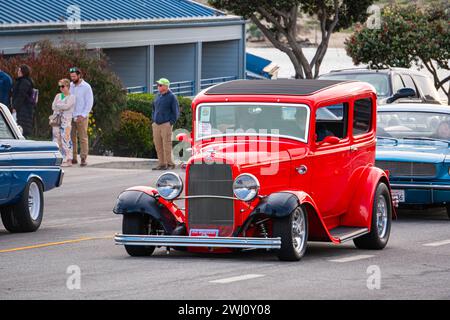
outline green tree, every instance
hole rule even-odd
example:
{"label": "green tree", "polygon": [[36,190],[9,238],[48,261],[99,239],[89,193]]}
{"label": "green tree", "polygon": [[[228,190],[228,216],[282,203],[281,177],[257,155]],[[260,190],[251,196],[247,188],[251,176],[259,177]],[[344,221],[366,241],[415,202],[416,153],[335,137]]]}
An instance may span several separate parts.
{"label": "green tree", "polygon": [[[366,21],[368,8],[374,0],[239,0],[208,0],[209,4],[217,8],[226,10],[250,20],[258,27],[274,46],[288,55],[295,69],[296,78],[316,78],[319,74],[321,64],[328,48],[329,41],[332,33],[351,26],[356,22]],[[318,20],[322,36],[316,52],[311,61],[307,59],[297,38],[299,14],[305,13],[310,19]]]}
{"label": "green tree", "polygon": [[381,23],[380,28],[372,28],[365,26],[358,26],[353,34],[345,43],[347,53],[353,60],[355,64],[365,63],[374,68],[384,68],[388,66],[409,68],[414,65],[420,68],[426,68],[432,75],[436,89],[441,89],[447,94],[450,105],[450,90],[444,88],[444,84],[449,81],[450,77],[441,80],[438,75],[438,68],[450,70],[449,60],[450,56],[450,26],[449,22],[450,12],[450,5],[448,1],[438,1],[424,7],[419,7],[414,4],[403,6],[392,5],[384,7],[381,13]]}

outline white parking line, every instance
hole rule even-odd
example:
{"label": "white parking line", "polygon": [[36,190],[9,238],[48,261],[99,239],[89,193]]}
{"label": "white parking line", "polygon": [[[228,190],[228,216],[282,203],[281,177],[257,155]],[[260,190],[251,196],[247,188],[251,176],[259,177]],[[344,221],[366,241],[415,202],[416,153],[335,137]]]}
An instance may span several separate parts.
{"label": "white parking line", "polygon": [[223,284],[235,282],[240,281],[253,279],[257,278],[264,277],[264,275],[256,274],[248,274],[246,275],[245,275],[233,277],[221,279],[210,281],[210,283],[218,283]]}
{"label": "white parking line", "polygon": [[422,245],[424,246],[435,247],[439,246],[446,245],[450,244],[450,239],[446,240],[444,240],[430,243],[424,244]]}
{"label": "white parking line", "polygon": [[332,259],[328,261],[334,262],[343,263],[355,261],[366,259],[374,257],[374,255],[354,255],[356,256],[352,256],[338,259]]}

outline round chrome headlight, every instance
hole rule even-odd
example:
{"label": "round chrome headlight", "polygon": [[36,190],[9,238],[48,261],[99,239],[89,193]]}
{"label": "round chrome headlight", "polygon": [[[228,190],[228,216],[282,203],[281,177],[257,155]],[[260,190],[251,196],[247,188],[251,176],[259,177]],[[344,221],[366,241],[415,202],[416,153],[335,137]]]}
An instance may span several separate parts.
{"label": "round chrome headlight", "polygon": [[167,200],[172,200],[178,197],[182,193],[183,189],[183,184],[182,180],[179,175],[169,172],[161,175],[158,179],[156,184],[156,188],[161,197]]}
{"label": "round chrome headlight", "polygon": [[250,201],[254,199],[258,194],[260,186],[258,179],[254,175],[250,174],[240,174],[235,180],[233,184],[233,190],[234,194],[239,200],[246,201]]}

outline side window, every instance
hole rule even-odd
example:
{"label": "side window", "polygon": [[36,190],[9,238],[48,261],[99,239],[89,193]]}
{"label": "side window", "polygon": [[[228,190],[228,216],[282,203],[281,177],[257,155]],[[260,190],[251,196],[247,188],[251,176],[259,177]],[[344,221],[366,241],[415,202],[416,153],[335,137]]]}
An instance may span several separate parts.
{"label": "side window", "polygon": [[396,74],[393,77],[393,94],[394,94],[400,89],[405,87],[404,83],[400,75]]}
{"label": "side window", "polygon": [[415,76],[414,79],[417,84],[420,88],[423,93],[425,99],[428,100],[432,100],[439,101],[439,95],[432,82],[429,78],[422,76]]}
{"label": "side window", "polygon": [[328,136],[335,136],[341,139],[345,138],[347,135],[347,125],[348,103],[339,103],[341,104],[336,104],[319,108],[316,111],[316,121],[315,126],[316,142],[320,142],[324,140]]}
{"label": "side window", "polygon": [[372,98],[366,98],[364,99],[360,99],[355,101],[354,105],[353,114],[353,135],[355,136],[367,133],[371,130],[372,122]]}
{"label": "side window", "polygon": [[0,112],[0,139],[15,139],[14,135],[5,119],[4,115]]}
{"label": "side window", "polygon": [[416,95],[413,97],[417,98],[419,97],[418,94],[418,92],[414,82],[410,75],[402,75],[402,79],[404,80],[405,86],[406,88],[410,88],[415,90],[416,91]]}

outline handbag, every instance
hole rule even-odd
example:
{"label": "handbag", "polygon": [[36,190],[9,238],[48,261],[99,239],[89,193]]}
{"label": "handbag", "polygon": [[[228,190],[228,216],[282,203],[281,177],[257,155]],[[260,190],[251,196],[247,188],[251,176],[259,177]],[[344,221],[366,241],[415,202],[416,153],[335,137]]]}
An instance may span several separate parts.
{"label": "handbag", "polygon": [[54,114],[50,116],[49,117],[49,125],[53,127],[60,127],[62,123],[62,115],[58,113],[59,114]]}

